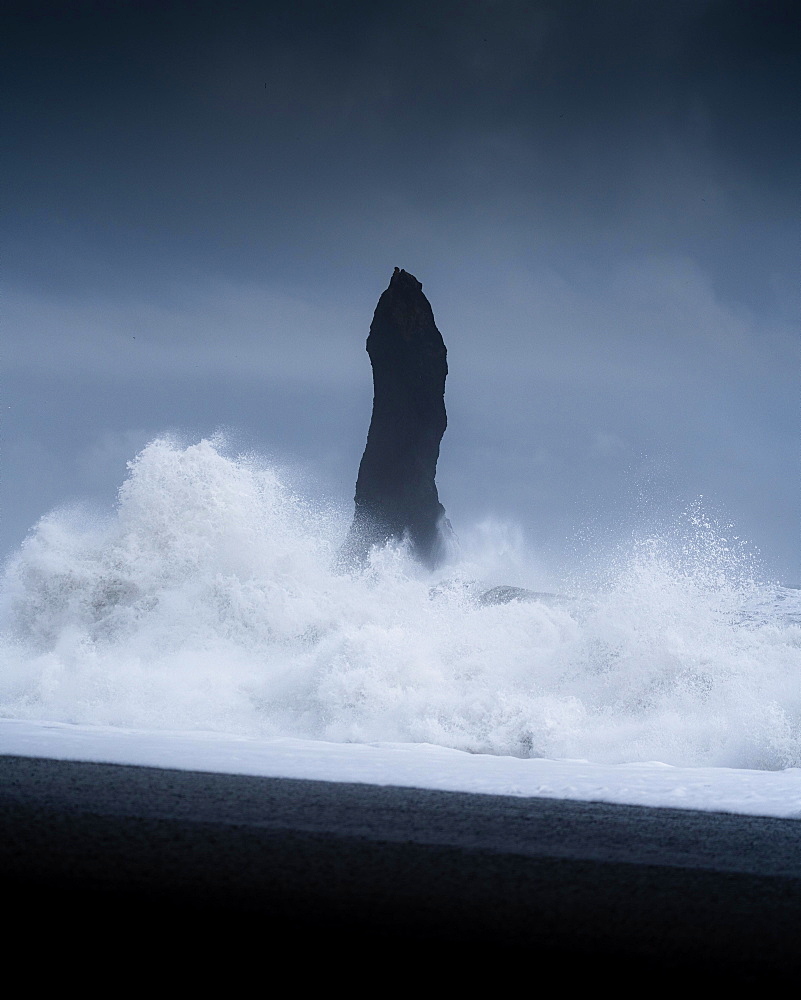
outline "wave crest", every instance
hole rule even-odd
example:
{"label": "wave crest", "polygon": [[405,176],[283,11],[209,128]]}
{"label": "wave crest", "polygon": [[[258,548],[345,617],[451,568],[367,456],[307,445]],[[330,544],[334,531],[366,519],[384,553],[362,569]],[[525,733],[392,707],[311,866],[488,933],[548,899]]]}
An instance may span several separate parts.
{"label": "wave crest", "polygon": [[146,728],[193,729],[359,741],[429,742],[478,752],[616,761],[657,760],[672,764],[775,768],[801,765],[801,607],[799,592],[757,584],[747,550],[693,510],[671,531],[641,539],[605,567],[602,577],[559,601],[535,600],[485,606],[477,599],[488,586],[513,581],[491,578],[499,564],[509,564],[510,532],[479,528],[443,581],[419,569],[399,545],[375,552],[363,573],[341,574],[332,567],[347,525],[343,516],[311,502],[287,486],[276,471],[251,459],[226,456],[218,439],[185,447],[164,437],[152,442],[131,464],[113,516],[93,519],[78,511],[58,511],[43,518],[6,568],[2,589],[4,671],[0,677],[0,712],[7,716]]}

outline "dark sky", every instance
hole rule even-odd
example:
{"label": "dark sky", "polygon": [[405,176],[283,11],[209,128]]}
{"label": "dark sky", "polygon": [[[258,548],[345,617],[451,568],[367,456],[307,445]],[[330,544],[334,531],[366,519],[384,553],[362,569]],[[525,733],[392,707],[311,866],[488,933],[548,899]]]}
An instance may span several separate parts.
{"label": "dark sky", "polygon": [[130,457],[152,436],[169,428],[191,441],[226,426],[234,443],[288,463],[310,488],[348,503],[369,420],[371,382],[364,342],[375,303],[396,264],[422,280],[449,350],[448,427],[440,461],[439,493],[458,532],[487,516],[521,525],[533,549],[555,562],[576,551],[576,539],[624,532],[637,518],[671,516],[702,494],[710,510],[760,547],[769,574],[799,582],[798,320],[801,7],[791,2],[531,2],[391,3],[27,2],[3,5],[5,417],[3,432],[3,553],[16,546],[36,519],[54,505],[82,497],[110,505]]}

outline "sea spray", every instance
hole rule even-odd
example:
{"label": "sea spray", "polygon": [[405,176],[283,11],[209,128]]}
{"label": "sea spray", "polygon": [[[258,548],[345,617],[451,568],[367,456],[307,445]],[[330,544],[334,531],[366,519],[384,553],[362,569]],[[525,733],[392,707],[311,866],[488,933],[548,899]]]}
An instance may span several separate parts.
{"label": "sea spray", "polygon": [[656,760],[678,765],[772,768],[801,765],[801,603],[798,592],[759,583],[745,547],[695,509],[658,533],[641,534],[608,562],[596,580],[577,582],[560,598],[484,606],[478,599],[485,588],[506,582],[550,589],[525,575],[526,557],[520,554],[515,581],[498,578],[499,566],[515,563],[508,550],[515,533],[502,532],[495,548],[487,524],[464,538],[464,558],[435,575],[422,570],[399,545],[374,551],[363,571],[343,574],[334,568],[348,519],[294,492],[275,470],[252,459],[228,457],[220,442],[206,441],[188,447],[159,438],[132,462],[114,514],[95,520],[75,511],[57,511],[42,519],[6,568],[2,589],[3,636],[0,713],[11,717],[157,729],[185,729],[347,741],[426,742],[478,752],[614,762]]}

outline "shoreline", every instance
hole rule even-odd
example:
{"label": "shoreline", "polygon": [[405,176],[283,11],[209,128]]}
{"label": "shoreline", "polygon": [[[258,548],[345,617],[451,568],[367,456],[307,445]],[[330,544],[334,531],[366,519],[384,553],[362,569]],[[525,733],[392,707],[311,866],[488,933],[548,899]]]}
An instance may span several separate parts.
{"label": "shoreline", "polygon": [[489,964],[501,958],[555,971],[581,959],[599,975],[695,977],[788,981],[801,971],[801,825],[793,820],[685,810],[186,771],[3,755],[0,759],[0,875],[12,913],[58,913],[69,938],[69,915],[81,910],[80,933],[118,941],[147,932],[170,936],[179,928],[218,948],[265,934],[281,949],[311,940],[333,958],[355,946],[393,955],[400,948],[435,960],[456,954]]}
{"label": "shoreline", "polygon": [[155,730],[0,718],[0,755],[68,760],[243,775],[378,785],[507,796],[563,799],[801,819],[801,769],[758,770],[729,766],[680,766],[657,762],[606,763],[581,760],[517,757],[465,751],[431,744],[382,742],[348,743],[288,737],[267,738],[214,732]]}

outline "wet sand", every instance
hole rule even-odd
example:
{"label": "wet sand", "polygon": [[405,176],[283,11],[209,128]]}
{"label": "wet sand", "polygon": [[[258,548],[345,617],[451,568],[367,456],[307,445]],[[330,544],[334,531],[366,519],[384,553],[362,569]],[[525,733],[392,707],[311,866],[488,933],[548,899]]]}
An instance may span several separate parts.
{"label": "wet sand", "polygon": [[[7,949],[46,939],[47,970],[54,975],[96,951],[141,972],[158,956],[184,984],[227,968],[233,978],[266,962],[309,984],[372,982],[371,992],[391,992],[396,980],[413,983],[432,974],[464,985],[488,977],[498,984],[513,972],[529,976],[529,988],[539,991],[544,974],[559,975],[562,989],[601,981],[638,988],[650,976],[655,984],[790,984],[801,971],[801,821],[716,813],[180,771],[0,756],[0,868],[6,913],[14,916]],[[382,968],[376,981],[368,969]]]}

